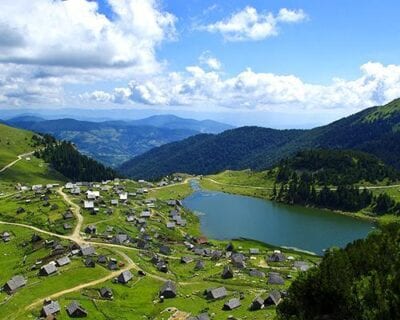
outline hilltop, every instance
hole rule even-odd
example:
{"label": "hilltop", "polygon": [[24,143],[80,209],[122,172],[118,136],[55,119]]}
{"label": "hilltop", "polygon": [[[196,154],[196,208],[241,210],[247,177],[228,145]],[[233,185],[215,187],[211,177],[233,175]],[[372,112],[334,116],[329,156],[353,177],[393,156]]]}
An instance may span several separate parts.
{"label": "hilltop", "polygon": [[249,168],[255,170],[263,170],[272,166],[282,159],[290,156],[300,150],[319,148],[340,149],[353,149],[371,153],[390,165],[400,169],[400,134],[399,130],[400,118],[400,100],[398,99],[384,106],[373,107],[327,125],[309,130],[278,130],[256,127],[244,127],[235,129],[216,135],[200,135],[153,149],[124,163],[120,168],[122,172],[132,177],[154,179],[175,172],[183,172],[197,174],[210,174],[230,169],[240,170]]}

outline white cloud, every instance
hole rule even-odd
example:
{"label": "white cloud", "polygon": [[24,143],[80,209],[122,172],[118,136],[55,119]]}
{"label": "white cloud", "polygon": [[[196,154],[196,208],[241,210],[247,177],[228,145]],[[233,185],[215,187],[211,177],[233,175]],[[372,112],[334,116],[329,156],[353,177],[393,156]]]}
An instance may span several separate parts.
{"label": "white cloud", "polygon": [[0,76],[0,105],[19,105],[37,103],[57,104],[63,102],[64,85],[71,83],[86,83],[98,80],[116,80],[136,76],[144,76],[160,72],[165,66],[156,59],[156,48],[165,40],[172,39],[176,36],[175,27],[176,17],[169,13],[161,10],[157,0],[107,0],[112,12],[112,20],[100,13],[96,2],[87,0],[16,0],[12,1],[0,1],[0,68],[3,72]]}
{"label": "white cloud", "polygon": [[303,10],[291,10],[284,8],[279,11],[278,15],[274,15],[273,13],[259,13],[254,7],[248,6],[242,10],[231,15],[230,17],[214,23],[198,27],[198,29],[214,33],[221,33],[227,41],[261,40],[278,34],[278,25],[281,23],[291,23],[300,22],[306,19],[306,15]]}
{"label": "white cloud", "polygon": [[222,66],[221,62],[216,58],[212,56],[210,52],[209,51],[205,51],[200,55],[199,60],[200,64],[204,65],[213,70],[220,70]]}
{"label": "white cloud", "polygon": [[305,13],[302,9],[296,10],[290,10],[286,8],[281,8],[276,19],[281,22],[294,23],[303,21],[307,19],[307,15]]}
{"label": "white cloud", "polygon": [[223,79],[220,73],[214,70],[208,72],[197,66],[187,67],[185,72],[179,73],[173,72],[165,76],[161,76],[141,82],[131,82],[125,89],[124,100],[118,99],[118,91],[110,93],[107,102],[124,102],[168,106],[210,106],[239,109],[256,109],[280,112],[320,111],[332,109],[338,109],[354,111],[370,106],[388,102],[400,96],[400,66],[394,65],[385,66],[379,63],[369,62],[361,66],[361,76],[354,80],[334,79],[330,85],[318,85],[306,83],[294,75],[278,75],[270,73],[257,73],[248,69],[231,78]]}
{"label": "white cloud", "polygon": [[108,0],[116,18],[111,20],[104,15],[99,13],[97,3],[93,1],[81,0],[70,0],[66,1],[56,0],[17,0],[15,1],[0,1],[0,8],[0,61],[8,63],[31,64],[51,66],[61,66],[87,69],[92,68],[108,68],[135,67],[141,70],[152,71],[157,68],[157,62],[154,55],[154,47],[166,38],[174,36],[174,25],[176,18],[171,14],[159,11],[154,0]]}

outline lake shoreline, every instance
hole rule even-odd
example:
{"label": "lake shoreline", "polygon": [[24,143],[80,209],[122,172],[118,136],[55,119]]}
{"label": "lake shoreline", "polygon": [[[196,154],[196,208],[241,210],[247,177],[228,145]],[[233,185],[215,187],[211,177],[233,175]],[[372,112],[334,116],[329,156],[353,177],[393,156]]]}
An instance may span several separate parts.
{"label": "lake shoreline", "polygon": [[[198,215],[201,221],[201,232],[211,239],[219,240],[240,239],[253,239],[265,244],[275,246],[284,250],[291,249],[298,252],[308,252],[322,257],[326,249],[336,246],[343,247],[355,240],[364,237],[375,228],[375,219],[363,219],[353,214],[335,212],[331,210],[279,203],[268,199],[247,194],[228,192],[219,188],[215,190],[200,185],[199,179],[193,178],[191,185],[193,192],[183,202],[185,207],[195,213],[200,211],[204,215]],[[247,219],[247,215],[252,218]]]}
{"label": "lake shoreline", "polygon": [[[381,223],[380,218],[367,215],[357,212],[356,213],[339,210],[335,210],[313,206],[308,205],[304,206],[297,204],[293,204],[285,203],[273,200],[264,196],[256,194],[250,195],[246,193],[235,192],[231,190],[224,189],[224,186],[229,188],[229,185],[220,185],[216,184],[209,180],[208,181],[216,185],[221,187],[219,190],[218,186],[216,189],[209,189],[201,184],[202,179],[195,178],[195,180],[199,180],[202,189],[212,191],[218,191],[234,195],[240,195],[252,197],[269,201],[273,203],[286,205],[294,207],[307,208],[311,208],[320,210],[341,215],[343,215],[362,220],[366,221],[370,221],[378,224]],[[244,188],[244,186],[238,186],[236,185],[232,187],[239,188]]]}

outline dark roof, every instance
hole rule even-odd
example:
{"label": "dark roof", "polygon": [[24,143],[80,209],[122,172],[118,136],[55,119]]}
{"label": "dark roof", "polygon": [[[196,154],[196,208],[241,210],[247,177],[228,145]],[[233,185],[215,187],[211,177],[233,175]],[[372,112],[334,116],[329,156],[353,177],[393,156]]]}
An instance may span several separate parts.
{"label": "dark roof", "polygon": [[122,283],[126,283],[130,281],[133,277],[132,273],[128,270],[127,270],[123,272],[118,276],[118,282]]}
{"label": "dark roof", "polygon": [[286,258],[284,254],[279,252],[275,252],[270,256],[268,258],[268,262],[282,262],[286,260]]}
{"label": "dark roof", "polygon": [[265,304],[270,305],[272,304],[277,305],[280,303],[281,299],[281,293],[279,291],[275,290],[271,292],[270,293],[266,300],[265,299]]}
{"label": "dark roof", "polygon": [[48,316],[53,315],[58,312],[60,312],[60,306],[58,302],[59,301],[50,301],[43,306],[42,311],[42,315],[47,317]]}
{"label": "dark roof", "polygon": [[160,252],[161,253],[165,255],[167,255],[171,254],[171,248],[165,245],[161,245],[159,250]]}
{"label": "dark roof", "polygon": [[239,307],[241,304],[239,299],[237,298],[233,298],[224,303],[223,309],[228,310],[232,310]]}
{"label": "dark roof", "polygon": [[64,266],[70,263],[71,262],[69,258],[70,257],[65,256],[56,260],[57,265],[61,267],[62,266]]}
{"label": "dark roof", "polygon": [[255,269],[251,269],[249,272],[249,275],[253,277],[258,277],[263,278],[265,277],[265,273],[259,270]]}
{"label": "dark roof", "polygon": [[80,249],[81,253],[83,256],[94,255],[95,253],[95,248],[93,246],[89,245],[84,245],[86,246],[81,246]]}
{"label": "dark roof", "polygon": [[160,296],[162,296],[165,298],[171,298],[176,297],[177,293],[177,291],[176,284],[173,282],[169,280],[163,284],[163,285],[160,290]]}
{"label": "dark roof", "polygon": [[106,264],[107,262],[108,261],[106,256],[102,255],[100,255],[97,260],[97,262],[102,264]]}
{"label": "dark roof", "polygon": [[112,242],[118,244],[122,244],[129,240],[129,238],[127,234],[118,234],[113,237]]}
{"label": "dark roof", "polygon": [[225,279],[232,278],[233,278],[233,272],[230,266],[225,266],[222,272],[221,277]]}
{"label": "dark roof", "polygon": [[100,292],[100,296],[104,298],[111,298],[113,295],[112,289],[111,288],[103,287],[102,287],[99,292]]}
{"label": "dark roof", "polygon": [[70,305],[67,306],[67,312],[70,317],[82,317],[87,315],[87,311],[84,308],[79,305],[77,301],[73,301]]}
{"label": "dark roof", "polygon": [[6,286],[6,290],[10,292],[13,292],[19,288],[20,288],[26,285],[27,281],[23,276],[19,275],[13,277],[4,285]]}
{"label": "dark roof", "polygon": [[268,283],[271,284],[279,285],[283,285],[284,284],[284,280],[279,273],[274,272],[270,272],[269,275]]}
{"label": "dark roof", "polygon": [[227,292],[225,288],[226,287],[220,287],[218,288],[209,289],[205,292],[207,293],[207,298],[210,299],[219,299],[227,296]]}
{"label": "dark roof", "polygon": [[200,270],[204,269],[205,263],[203,260],[197,260],[194,268],[196,270]]}
{"label": "dark roof", "polygon": [[246,267],[245,262],[245,256],[243,254],[239,253],[233,253],[231,257],[231,261],[234,266],[238,268],[244,268]]}
{"label": "dark roof", "polygon": [[194,259],[192,257],[188,256],[183,256],[180,261],[182,262],[180,263],[185,263],[185,264],[193,262]]}
{"label": "dark roof", "polygon": [[252,310],[257,310],[261,309],[264,305],[264,299],[261,297],[259,296],[257,297],[253,300],[251,305],[250,308]]}
{"label": "dark roof", "polygon": [[210,319],[207,313],[203,313],[197,316],[187,318],[189,319],[187,320],[208,320]]}
{"label": "dark roof", "polygon": [[49,275],[55,273],[57,271],[57,267],[53,263],[49,263],[49,264],[42,266],[40,270],[40,274],[43,275]]}

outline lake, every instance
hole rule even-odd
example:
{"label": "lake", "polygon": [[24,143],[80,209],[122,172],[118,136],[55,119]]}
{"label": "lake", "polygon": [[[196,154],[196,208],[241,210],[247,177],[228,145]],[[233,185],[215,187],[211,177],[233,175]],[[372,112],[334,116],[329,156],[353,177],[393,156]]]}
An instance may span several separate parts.
{"label": "lake", "polygon": [[324,249],[334,246],[342,247],[353,240],[363,238],[374,228],[374,223],[369,221],[359,219],[323,210],[278,204],[270,201],[251,197],[204,190],[200,189],[197,181],[191,181],[194,192],[182,202],[185,207],[195,212],[199,217],[203,234],[210,238],[221,240],[240,238],[247,238],[278,246],[295,248],[315,253],[321,255]]}

